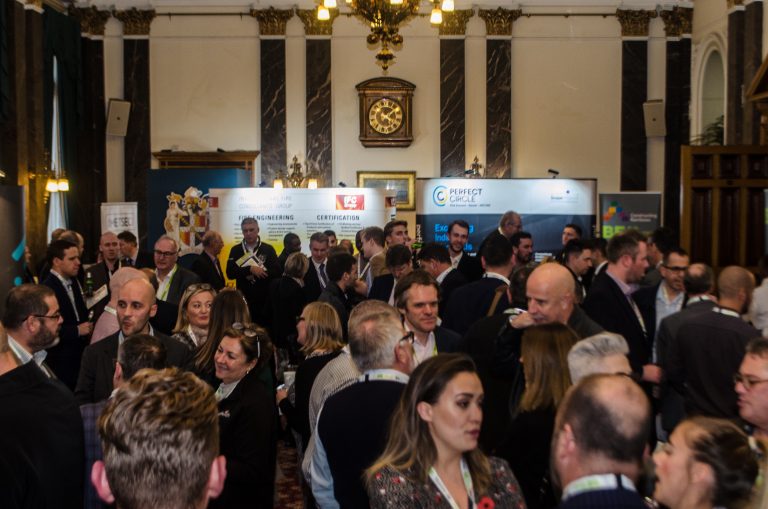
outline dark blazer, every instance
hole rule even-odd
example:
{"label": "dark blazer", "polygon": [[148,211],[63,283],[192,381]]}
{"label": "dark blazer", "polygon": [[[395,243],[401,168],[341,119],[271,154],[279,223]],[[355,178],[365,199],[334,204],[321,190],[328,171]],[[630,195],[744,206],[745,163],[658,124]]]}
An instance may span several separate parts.
{"label": "dark blazer", "polygon": [[[106,286],[107,293],[103,299],[93,305],[94,306],[89,310],[93,312],[92,322],[95,323],[103,312],[104,308],[110,299],[110,294],[109,283],[111,275],[118,269],[120,268],[120,261],[117,262],[115,271],[110,272],[106,265],[104,261],[91,265],[86,270],[86,274],[90,272],[93,283],[93,291],[95,292],[99,290],[102,286]],[[86,290],[85,285],[84,285],[82,290]]]}
{"label": "dark blazer", "polygon": [[340,319],[345,340],[346,342],[347,334],[347,327],[350,309],[349,302],[346,295],[336,283],[331,281],[321,294],[318,301],[322,302],[326,302],[332,305],[338,314]]}
{"label": "dark blazer", "polygon": [[439,326],[434,329],[436,346],[439,353],[452,353],[461,351],[463,344],[461,336],[455,332],[442,326]]}
{"label": "dark blazer", "polygon": [[324,289],[320,281],[320,277],[312,259],[310,257],[309,262],[309,267],[304,279],[304,292],[306,295],[307,302],[313,302],[317,300]]}
{"label": "dark blazer", "polygon": [[[123,262],[123,266],[131,266],[138,269],[147,268],[154,269],[155,267],[153,254],[149,252],[139,250],[137,253],[135,263],[132,259],[129,265]],[[126,258],[121,258],[124,260]]]}
{"label": "dark blazer", "polygon": [[371,288],[368,295],[368,298],[382,301],[388,303],[395,284],[394,276],[391,274],[386,274],[374,278]]}
{"label": "dark blazer", "polygon": [[[45,507],[52,509],[81,509],[83,505],[84,456],[83,427],[78,406],[72,394],[61,382],[47,377],[33,361],[16,368],[0,376],[0,450],[5,458],[5,451],[16,450],[26,456],[36,471],[40,489],[46,502]],[[5,508],[6,497],[5,492],[1,498],[0,504]],[[8,484],[5,478],[0,482],[4,487]]]}
{"label": "dark blazer", "polygon": [[462,273],[468,282],[476,281],[481,278],[484,272],[482,265],[479,250],[478,253],[475,257],[468,255],[470,253],[464,252],[458,265],[457,270]]}
{"label": "dark blazer", "polygon": [[[75,392],[75,397],[80,404],[92,403],[109,398],[113,389],[112,382],[118,350],[120,332],[116,333],[88,346],[83,353],[82,364]],[[183,344],[155,330],[153,336],[160,340],[167,349],[167,365],[181,367],[188,366],[193,353]]]}
{"label": "dark blazer", "polygon": [[184,293],[188,286],[200,282],[199,277],[193,272],[178,265],[176,271],[170,283],[166,297],[164,300],[157,299],[157,313],[150,321],[154,327],[164,334],[169,335],[171,334],[178,318],[178,314],[179,304]]}
{"label": "dark blazer", "polygon": [[590,317],[607,331],[621,334],[627,342],[630,350],[628,356],[633,372],[642,373],[642,367],[651,361],[651,347],[652,341],[648,339],[632,307],[619,287],[604,270],[594,279],[589,292],[583,304],[583,309]]}
{"label": "dark blazer", "polygon": [[109,400],[103,400],[98,402],[80,406],[80,411],[83,422],[84,432],[85,469],[84,470],[85,475],[84,504],[84,509],[101,509],[107,507],[100,499],[93,485],[90,481],[90,476],[93,464],[98,461],[103,459],[103,453],[97,426],[97,421]]}
{"label": "dark blazer", "polygon": [[621,488],[611,490],[591,491],[579,494],[562,501],[558,507],[561,509],[643,509],[647,507],[642,498],[637,492]]}
{"label": "dark blazer", "polygon": [[647,336],[652,345],[656,334],[656,296],[661,283],[658,283],[652,286],[641,287],[632,294],[633,299],[639,308],[645,324]]}
{"label": "dark blazer", "polygon": [[221,290],[226,284],[218,258],[214,260],[203,250],[192,263],[190,268],[199,278],[200,282],[209,284],[217,291]]}
{"label": "dark blazer", "polygon": [[74,279],[72,287],[77,311],[77,316],[63,284],[53,273],[49,273],[43,283],[54,291],[63,320],[59,334],[60,341],[57,346],[47,349],[46,363],[63,383],[73,391],[76,384],[80,366],[80,362],[83,351],[88,344],[88,336],[81,337],[78,332],[77,325],[88,320],[88,312],[78,283]]}
{"label": "dark blazer", "polygon": [[274,248],[268,244],[261,242],[256,250],[257,255],[264,257],[264,262],[267,272],[267,277],[262,279],[256,278],[251,276],[249,267],[239,267],[236,262],[246,253],[241,242],[230,249],[226,270],[227,278],[236,280],[236,286],[244,295],[248,304],[252,320],[261,325],[268,325],[268,318],[264,313],[265,302],[268,297],[271,280],[281,277],[282,271]]}
{"label": "dark blazer", "polygon": [[272,339],[278,348],[287,348],[291,341],[295,344],[295,337],[297,336],[296,319],[300,315],[308,301],[303,288],[291,276],[284,276],[271,282],[269,297],[265,304],[266,308],[265,313],[271,317],[271,325]]}
{"label": "dark blazer", "polygon": [[220,453],[225,456],[227,473],[223,491],[219,497],[209,503],[210,509],[272,508],[274,491],[277,430],[277,415],[273,395],[266,390],[258,377],[258,369],[249,372],[238,384],[231,394],[219,403]]}
{"label": "dark blazer", "polygon": [[451,296],[456,289],[468,283],[468,280],[460,270],[451,270],[446,276],[440,284],[441,294],[441,298],[439,308],[441,319],[444,315],[446,310]]}
{"label": "dark blazer", "polygon": [[[496,288],[505,283],[497,278],[486,277],[460,287],[455,291],[444,315],[444,326],[461,334],[465,334],[474,323],[487,315],[495,295]],[[496,307],[494,314],[500,314],[509,307],[509,302],[505,291],[501,296]]]}

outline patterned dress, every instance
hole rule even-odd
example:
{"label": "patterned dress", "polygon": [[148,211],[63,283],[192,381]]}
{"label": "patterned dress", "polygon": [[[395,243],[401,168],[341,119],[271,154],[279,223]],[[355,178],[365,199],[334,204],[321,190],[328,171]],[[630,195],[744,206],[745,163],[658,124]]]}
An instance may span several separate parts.
{"label": "patterned dress", "polygon": [[[419,484],[411,480],[410,472],[402,473],[388,466],[376,473],[368,492],[372,509],[395,508],[450,509],[450,505],[432,481],[428,480],[426,484]],[[525,502],[518,484],[506,461],[491,457],[490,460],[492,479],[491,485],[485,493],[477,493],[476,509],[525,509]]]}

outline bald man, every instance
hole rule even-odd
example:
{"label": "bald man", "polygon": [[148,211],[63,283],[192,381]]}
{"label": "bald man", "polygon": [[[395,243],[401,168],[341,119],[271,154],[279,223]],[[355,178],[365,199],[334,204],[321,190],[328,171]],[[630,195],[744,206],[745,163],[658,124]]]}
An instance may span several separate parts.
{"label": "bald man", "polygon": [[667,378],[670,384],[684,396],[686,414],[702,415],[732,419],[738,419],[737,395],[734,391],[733,376],[738,370],[746,351],[748,341],[761,335],[759,331],[741,319],[741,315],[748,309],[755,284],[754,276],[744,268],[730,265],[722,271],[718,279],[719,296],[718,305],[681,325],[669,344],[666,353]]}
{"label": "bald man", "polygon": [[642,497],[638,494],[634,484],[637,480],[651,423],[650,405],[642,389],[628,377],[621,375],[590,375],[569,390],[558,409],[551,449],[551,463],[554,484],[562,488],[562,500],[559,507],[563,509],[588,508],[596,509],[621,507],[628,509],[645,507]]}
{"label": "bald man", "polygon": [[465,336],[465,349],[477,365],[479,375],[485,389],[484,418],[481,427],[480,443],[484,450],[491,450],[500,445],[504,438],[510,421],[509,406],[515,406],[524,385],[520,370],[521,340],[524,329],[535,324],[558,322],[568,324],[581,338],[600,333],[604,330],[589,318],[575,303],[575,282],[568,269],[557,263],[546,263],[537,267],[528,278],[526,289],[529,310],[516,316],[505,314],[484,318],[471,327]]}
{"label": "bald man", "polygon": [[153,329],[149,322],[150,318],[157,312],[157,307],[154,287],[144,278],[129,280],[120,288],[117,301],[117,316],[120,327],[119,331],[87,347],[84,352],[75,395],[80,404],[93,403],[108,398],[113,390],[114,361],[117,357],[118,346],[128,337],[135,334],[149,334],[159,339],[165,346],[167,353],[167,363],[171,366],[186,366],[191,356],[191,351],[181,343]]}

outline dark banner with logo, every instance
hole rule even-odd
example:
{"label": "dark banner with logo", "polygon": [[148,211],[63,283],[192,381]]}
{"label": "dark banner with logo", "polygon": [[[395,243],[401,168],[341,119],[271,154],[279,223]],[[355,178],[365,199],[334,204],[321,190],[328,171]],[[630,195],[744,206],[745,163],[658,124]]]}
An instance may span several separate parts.
{"label": "dark banner with logo", "polygon": [[651,192],[626,192],[622,193],[600,193],[601,237],[608,239],[627,230],[634,229],[638,230],[645,234],[649,234],[660,226],[661,208],[661,193]]}

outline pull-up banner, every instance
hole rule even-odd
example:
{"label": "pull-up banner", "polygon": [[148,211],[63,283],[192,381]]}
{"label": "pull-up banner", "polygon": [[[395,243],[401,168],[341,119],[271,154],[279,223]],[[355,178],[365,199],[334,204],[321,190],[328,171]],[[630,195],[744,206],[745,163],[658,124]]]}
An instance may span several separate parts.
{"label": "pull-up banner", "polygon": [[661,202],[661,193],[655,192],[622,192],[618,193],[600,193],[601,237],[608,239],[627,230],[635,229],[647,235],[651,233],[660,226]]}
{"label": "pull-up banner", "polygon": [[498,227],[499,219],[506,211],[513,210],[521,215],[524,231],[532,233],[536,254],[556,253],[562,248],[561,235],[564,225],[571,223],[580,225],[586,238],[594,235],[596,223],[597,179],[475,179],[443,178],[439,179],[418,179],[416,184],[417,222],[416,235],[417,241],[448,243],[448,226],[453,220],[460,219],[467,221],[470,226],[470,237],[466,249],[474,253],[485,237]]}
{"label": "pull-up banner", "polygon": [[208,195],[209,228],[220,232],[227,247],[221,255],[226,255],[228,247],[242,240],[241,221],[247,217],[254,217],[259,223],[261,239],[274,247],[278,253],[282,250],[284,236],[291,231],[302,239],[302,252],[309,253],[309,237],[317,231],[334,230],[338,239],[349,239],[353,241],[357,231],[368,226],[382,226],[395,217],[395,190],[364,188],[281,189],[261,188],[215,189],[211,188]]}

